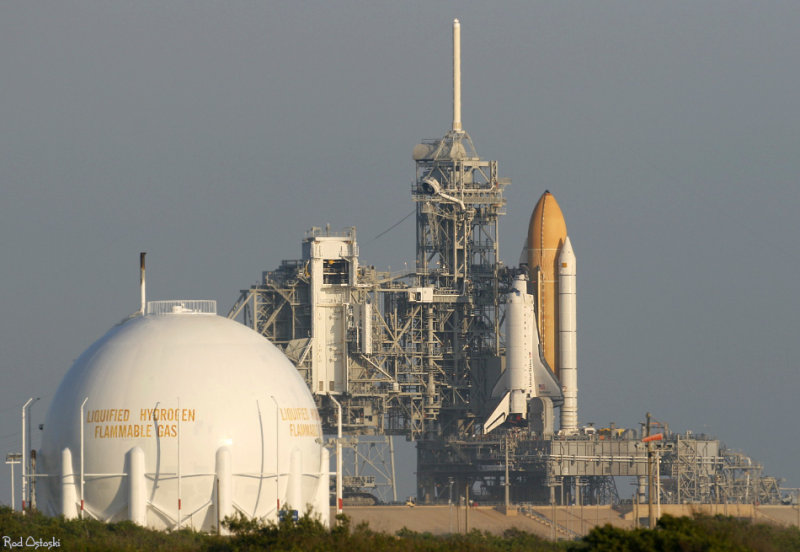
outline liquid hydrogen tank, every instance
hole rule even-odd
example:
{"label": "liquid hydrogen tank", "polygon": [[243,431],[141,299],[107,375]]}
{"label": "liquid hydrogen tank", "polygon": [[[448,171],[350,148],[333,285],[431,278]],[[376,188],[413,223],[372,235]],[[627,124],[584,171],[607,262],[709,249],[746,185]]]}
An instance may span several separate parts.
{"label": "liquid hydrogen tank", "polygon": [[122,321],[89,347],[75,362],[62,381],[47,414],[39,457],[37,499],[44,513],[72,518],[83,516],[106,521],[130,520],[155,529],[191,528],[216,532],[223,517],[240,513],[251,518],[277,521],[281,509],[297,509],[301,516],[310,506],[326,526],[329,522],[329,460],[315,403],[306,385],[290,361],[265,338],[244,325],[217,315],[214,301],[165,301],[148,303],[146,311]]}

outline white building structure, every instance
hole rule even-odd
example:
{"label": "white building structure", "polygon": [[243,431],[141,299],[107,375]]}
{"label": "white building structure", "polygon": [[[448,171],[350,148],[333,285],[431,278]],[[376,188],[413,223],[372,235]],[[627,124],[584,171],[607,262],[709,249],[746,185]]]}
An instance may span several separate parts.
{"label": "white building structure", "polygon": [[129,520],[158,530],[186,527],[210,531],[218,530],[223,517],[239,512],[248,517],[275,521],[281,508],[298,509],[300,516],[310,506],[325,525],[329,524],[329,457],[322,445],[322,432],[318,412],[307,386],[289,360],[263,336],[234,321],[217,316],[214,301],[166,301],[148,303],[146,309],[115,326],[80,356],[63,379],[47,414],[39,459],[37,494],[39,506],[45,513],[73,518],[81,516],[107,521]]}

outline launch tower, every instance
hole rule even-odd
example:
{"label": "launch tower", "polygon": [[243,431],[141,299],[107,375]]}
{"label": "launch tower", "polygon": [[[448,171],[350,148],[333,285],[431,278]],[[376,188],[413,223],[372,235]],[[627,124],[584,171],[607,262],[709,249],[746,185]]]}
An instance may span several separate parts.
{"label": "launch tower", "polygon": [[476,152],[470,136],[462,129],[460,107],[460,24],[456,19],[453,24],[453,120],[451,129],[442,139],[425,141],[414,148],[413,156],[416,163],[416,179],[412,194],[416,207],[416,262],[415,287],[436,292],[418,296],[424,304],[421,323],[427,334],[426,350],[421,368],[428,376],[429,390],[441,399],[437,424],[427,436],[458,435],[473,431],[472,424],[483,413],[477,407],[485,402],[487,387],[493,384],[487,378],[496,377],[500,366],[500,336],[499,273],[501,269],[498,240],[498,220],[506,203],[502,192],[511,180],[498,177],[497,161],[482,160]]}

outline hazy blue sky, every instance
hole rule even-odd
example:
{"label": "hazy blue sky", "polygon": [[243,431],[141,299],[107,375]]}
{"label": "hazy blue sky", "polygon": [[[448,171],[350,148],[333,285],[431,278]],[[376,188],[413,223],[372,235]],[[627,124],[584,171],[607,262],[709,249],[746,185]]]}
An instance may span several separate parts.
{"label": "hazy blue sky", "polygon": [[[507,213],[501,223],[501,255],[508,265],[516,265],[532,208],[544,189],[553,191],[565,215],[578,264],[579,421],[635,427],[648,410],[675,429],[711,433],[763,463],[767,472],[800,487],[800,443],[796,413],[800,405],[800,300],[798,296],[800,209],[800,4],[796,2],[643,2],[409,2],[79,1],[33,2],[21,0],[0,2],[0,370],[0,452],[19,451],[20,406],[29,395],[43,397],[33,410],[34,425],[42,422],[51,397],[73,359],[116,322],[138,308],[138,252],[148,251],[148,298],[216,298],[221,315],[266,270],[300,254],[300,239],[310,226],[357,227],[363,263],[397,269],[414,258],[414,217],[378,239],[373,238],[411,211],[412,148],[420,139],[441,137],[450,125],[450,22],[457,16],[462,22],[463,122],[483,158],[498,159],[501,176],[511,177]],[[8,468],[0,478],[0,501],[10,501]],[[402,495],[412,494],[410,473],[404,473]]]}

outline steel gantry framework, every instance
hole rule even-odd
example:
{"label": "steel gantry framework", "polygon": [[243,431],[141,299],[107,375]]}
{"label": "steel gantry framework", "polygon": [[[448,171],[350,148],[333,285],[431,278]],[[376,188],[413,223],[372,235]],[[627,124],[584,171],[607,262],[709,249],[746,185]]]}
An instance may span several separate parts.
{"label": "steel gantry framework", "polygon": [[430,502],[445,502],[448,498],[444,492],[453,481],[460,490],[469,485],[477,501],[501,503],[508,484],[510,497],[514,503],[615,504],[620,502],[615,480],[619,477],[633,478],[638,488],[634,501],[646,502],[648,457],[658,476],[658,483],[654,482],[654,500],[666,504],[780,504],[782,499],[777,478],[763,475],[763,468],[742,454],[726,449],[718,440],[703,436],[669,434],[650,456],[640,438],[627,436],[612,437],[596,435],[546,439],[532,438],[525,430],[511,430],[504,434],[462,439],[452,439],[443,446],[423,441],[418,448],[418,493],[421,499]]}
{"label": "steel gantry framework", "polygon": [[497,162],[480,160],[466,131],[451,130],[443,139],[423,142],[415,148],[416,178],[411,195],[416,204],[417,251],[416,268],[411,274],[392,274],[359,265],[355,228],[338,235],[314,229],[304,238],[302,259],[283,261],[277,270],[263,273],[261,282],[242,292],[228,316],[242,321],[281,347],[295,364],[316,397],[328,430],[336,423],[329,393],[338,396],[343,408],[343,428],[351,434],[401,434],[415,440],[474,434],[476,421],[486,414],[490,387],[501,373],[501,297],[507,278],[499,257],[498,226],[505,204],[503,190],[511,181],[497,177]]}
{"label": "steel gantry framework", "polygon": [[432,394],[441,402],[433,431],[425,437],[462,436],[474,433],[476,420],[485,414],[491,386],[500,372],[501,342],[500,336],[502,272],[498,240],[499,218],[504,212],[505,200],[502,192],[511,180],[498,177],[497,162],[480,160],[468,134],[462,130],[452,130],[441,140],[424,142],[415,148],[416,178],[412,193],[416,206],[416,262],[415,285],[421,293],[429,292],[424,315],[428,323],[427,335],[430,343],[438,345],[430,349],[423,359]]}

